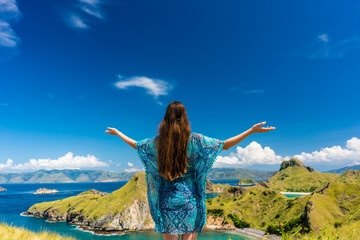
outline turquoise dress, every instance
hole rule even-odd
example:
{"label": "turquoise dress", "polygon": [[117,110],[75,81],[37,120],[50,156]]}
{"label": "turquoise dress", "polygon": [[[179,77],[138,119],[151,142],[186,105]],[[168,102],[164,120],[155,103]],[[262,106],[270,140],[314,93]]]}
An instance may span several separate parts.
{"label": "turquoise dress", "polygon": [[140,159],[145,169],[146,176],[148,201],[151,215],[155,223],[155,231],[161,233],[174,234],[181,234],[195,232],[201,233],[204,225],[206,224],[206,179],[209,171],[223,147],[224,140],[208,137],[201,134],[192,132],[188,144],[188,165],[187,172],[183,176],[171,181],[164,178],[158,173],[158,164],[156,155],[155,142],[157,136],[136,142],[136,149]]}

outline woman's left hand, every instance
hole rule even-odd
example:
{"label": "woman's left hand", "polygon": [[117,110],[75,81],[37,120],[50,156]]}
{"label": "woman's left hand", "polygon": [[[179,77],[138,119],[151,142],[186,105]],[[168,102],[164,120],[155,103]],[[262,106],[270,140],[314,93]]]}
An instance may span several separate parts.
{"label": "woman's left hand", "polygon": [[112,128],[108,127],[109,130],[106,130],[105,133],[109,133],[111,135],[119,135],[119,131],[115,128]]}

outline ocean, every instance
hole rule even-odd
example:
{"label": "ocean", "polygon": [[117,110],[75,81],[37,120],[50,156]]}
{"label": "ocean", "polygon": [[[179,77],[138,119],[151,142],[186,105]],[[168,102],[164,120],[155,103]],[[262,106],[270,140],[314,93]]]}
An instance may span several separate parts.
{"label": "ocean", "polygon": [[[126,184],[126,180],[121,182],[95,183],[47,183],[25,184],[0,184],[9,191],[0,192],[0,221],[15,226],[24,228],[36,232],[47,230],[45,231],[55,232],[63,236],[70,236],[77,239],[96,240],[140,240],[163,239],[162,235],[154,231],[147,231],[132,233],[128,233],[121,235],[95,235],[91,232],[83,231],[79,230],[77,226],[62,222],[51,223],[46,221],[46,219],[38,218],[27,216],[21,216],[20,214],[27,211],[31,206],[37,203],[57,200],[73,196],[90,189],[95,189],[104,192],[110,193],[120,188]],[[203,230],[197,239],[210,240],[218,240],[223,239],[227,240],[231,237],[232,240],[242,240],[246,239],[250,240],[255,238],[230,231],[208,230]],[[56,189],[60,192],[53,194],[37,195],[33,194],[38,188]],[[228,180],[212,180],[213,183],[227,183],[235,187],[238,180],[234,179]],[[214,198],[219,194],[208,194],[206,198]]]}

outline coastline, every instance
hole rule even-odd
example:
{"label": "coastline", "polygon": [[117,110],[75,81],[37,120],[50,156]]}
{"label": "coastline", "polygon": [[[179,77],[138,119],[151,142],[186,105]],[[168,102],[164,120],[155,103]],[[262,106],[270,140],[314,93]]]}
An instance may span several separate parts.
{"label": "coastline", "polygon": [[[101,230],[92,228],[85,224],[78,224],[73,222],[69,222],[60,220],[49,220],[48,218],[34,215],[26,212],[23,212],[19,215],[24,216],[30,217],[41,218],[46,219],[46,221],[54,223],[59,222],[66,222],[72,225],[77,226],[78,231],[83,231],[92,233],[94,235],[122,235],[127,233],[131,233],[143,231],[151,231],[154,229],[147,229],[129,230],[117,231]],[[203,229],[212,230],[218,230],[233,231],[256,238],[257,239],[263,239],[264,236],[266,232],[265,231],[253,228],[244,228],[244,229],[233,227],[234,228],[221,227],[214,225],[209,225],[205,228]],[[281,239],[281,237],[271,234],[267,235],[267,239],[277,240]]]}
{"label": "coastline", "polygon": [[230,228],[224,227],[220,227],[216,225],[206,225],[206,229],[213,230],[219,230],[234,231],[240,233],[244,235],[248,235],[249,236],[254,237],[257,239],[264,239],[264,235],[266,235],[266,237],[266,239],[276,240],[280,240],[282,238],[278,236],[273,234],[270,234],[268,235],[267,236],[265,231],[259,229],[251,228],[238,228],[234,227]]}
{"label": "coastline", "polygon": [[298,195],[309,195],[313,192],[280,192],[281,194],[285,194]]}

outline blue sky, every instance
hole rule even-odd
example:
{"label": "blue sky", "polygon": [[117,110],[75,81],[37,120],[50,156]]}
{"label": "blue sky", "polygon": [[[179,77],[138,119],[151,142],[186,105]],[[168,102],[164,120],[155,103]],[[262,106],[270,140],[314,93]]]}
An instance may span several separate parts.
{"label": "blue sky", "polygon": [[360,5],[357,1],[237,1],[152,1],[68,0],[64,1],[46,0],[2,0],[0,7],[0,171],[31,171],[39,169],[67,168],[121,170],[133,171],[142,167],[135,150],[118,138],[104,133],[107,127],[114,127],[136,141],[155,136],[157,127],[164,115],[168,103],[175,100],[183,103],[187,109],[192,131],[223,140],[239,134],[259,122],[264,121],[278,129],[271,132],[252,135],[232,149],[222,152],[214,167],[240,167],[253,169],[278,170],[280,162],[296,155],[307,165],[321,171],[360,163],[360,117],[358,92],[360,88]]}

